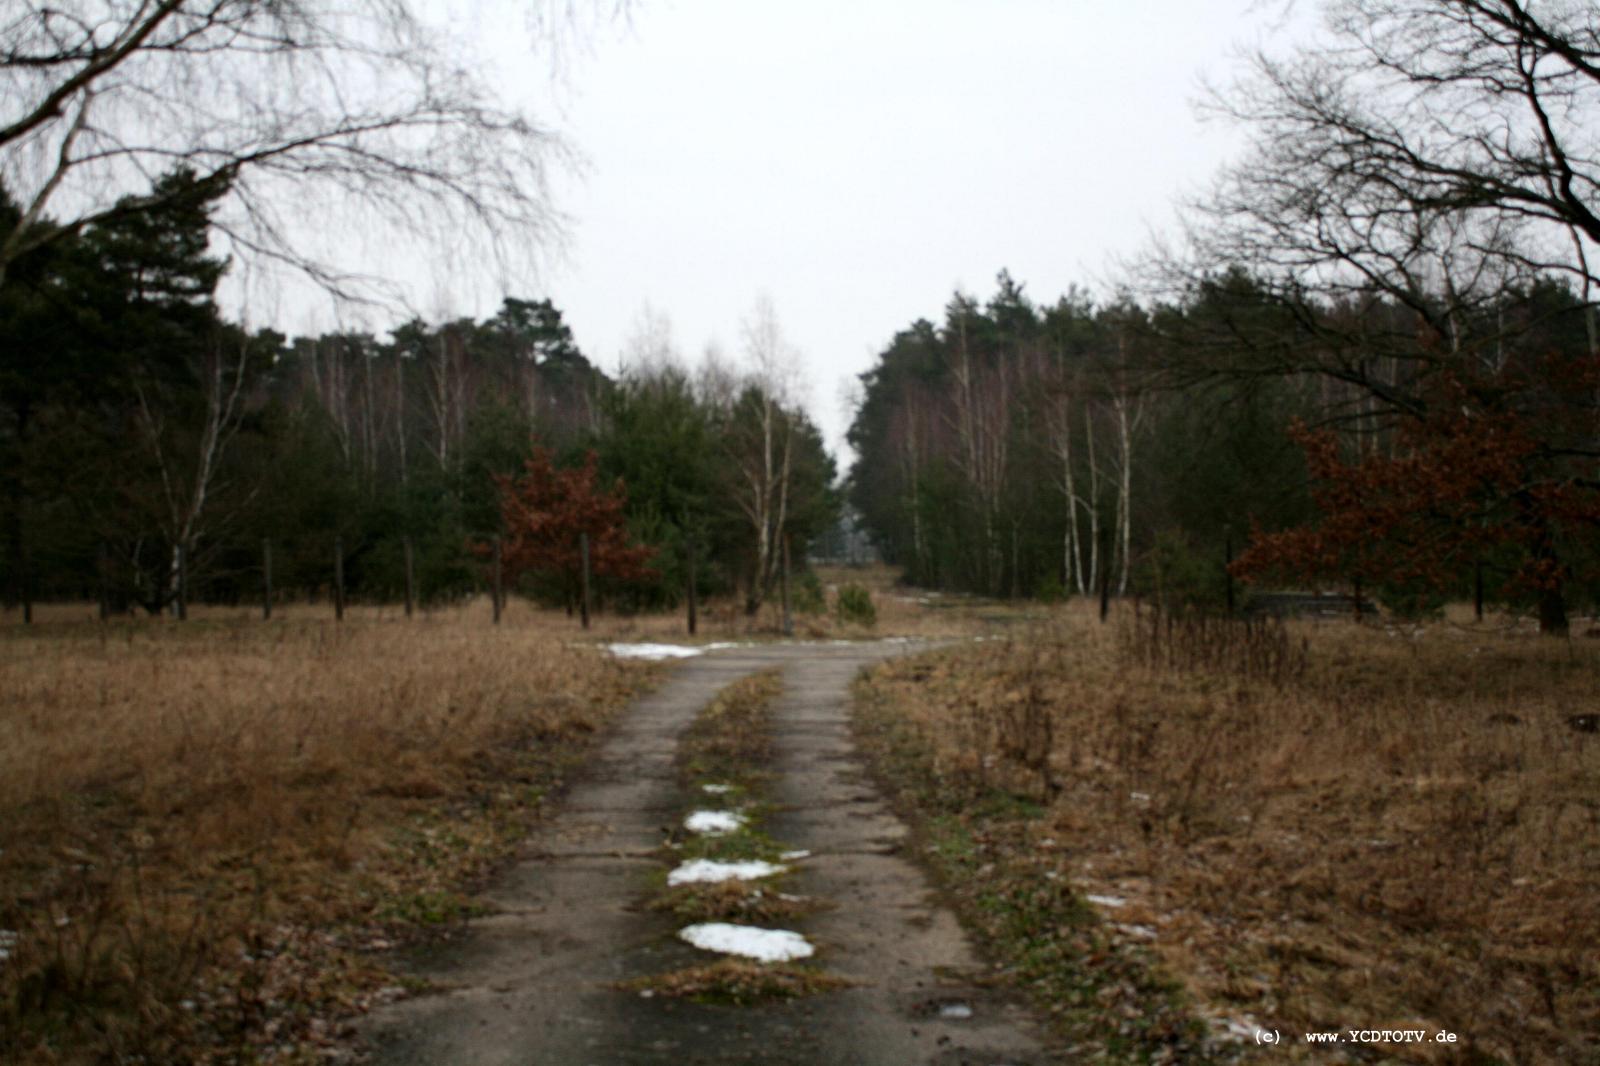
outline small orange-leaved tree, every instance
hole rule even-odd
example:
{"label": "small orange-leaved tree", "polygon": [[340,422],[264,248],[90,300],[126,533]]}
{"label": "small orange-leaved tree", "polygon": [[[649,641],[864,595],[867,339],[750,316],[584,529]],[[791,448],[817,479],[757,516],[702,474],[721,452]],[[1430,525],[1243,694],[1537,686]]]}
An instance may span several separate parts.
{"label": "small orange-leaved tree", "polygon": [[1578,576],[1571,553],[1600,529],[1600,488],[1584,450],[1551,439],[1560,411],[1551,405],[1536,420],[1521,412],[1487,409],[1463,389],[1447,381],[1442,401],[1432,404],[1425,415],[1399,427],[1390,452],[1347,457],[1334,432],[1293,425],[1289,435],[1304,449],[1320,518],[1307,526],[1275,532],[1253,531],[1250,547],[1230,568],[1235,575],[1249,579],[1270,575],[1383,584],[1422,603],[1430,593],[1443,594],[1484,559],[1495,558],[1507,574],[1503,594],[1537,602],[1541,631],[1558,634],[1567,630],[1566,586]]}
{"label": "small orange-leaved tree", "polygon": [[[648,565],[656,549],[630,543],[625,521],[625,487],[620,477],[609,492],[597,488],[597,453],[589,451],[580,467],[557,468],[550,450],[535,447],[519,477],[496,476],[503,531],[502,564],[508,581],[515,584],[525,573],[552,582],[570,614],[579,600],[582,580],[581,536],[587,534],[591,576],[597,579],[644,580],[655,577]],[[488,556],[493,546],[480,543],[474,547],[480,556]]]}

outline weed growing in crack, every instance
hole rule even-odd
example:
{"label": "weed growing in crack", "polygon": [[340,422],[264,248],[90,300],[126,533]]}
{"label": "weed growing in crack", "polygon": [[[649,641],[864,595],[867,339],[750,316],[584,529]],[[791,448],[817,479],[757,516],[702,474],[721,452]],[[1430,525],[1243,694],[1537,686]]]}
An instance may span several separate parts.
{"label": "weed growing in crack", "polygon": [[619,988],[650,997],[685,998],[700,1002],[747,1006],[772,1000],[791,999],[818,994],[851,986],[847,979],[808,967],[786,964],[765,964],[725,958],[712,964],[687,968],[624,982]]}
{"label": "weed growing in crack", "polygon": [[681,782],[696,800],[715,801],[719,796],[704,791],[705,784],[733,787],[722,799],[757,791],[764,767],[771,761],[770,706],[782,690],[781,668],[758,672],[734,682],[722,689],[695,719],[679,742],[677,761]]}
{"label": "weed growing in crack", "polygon": [[650,909],[668,912],[687,924],[711,921],[723,921],[763,925],[787,923],[831,905],[819,899],[796,896],[779,891],[776,879],[769,878],[758,881],[727,880],[713,883],[682,885],[668,888],[651,902]]}

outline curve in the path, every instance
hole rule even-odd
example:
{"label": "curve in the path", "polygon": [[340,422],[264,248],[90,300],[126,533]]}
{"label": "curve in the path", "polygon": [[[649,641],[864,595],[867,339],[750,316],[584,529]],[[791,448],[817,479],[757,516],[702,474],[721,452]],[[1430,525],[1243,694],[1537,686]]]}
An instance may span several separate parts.
{"label": "curve in the path", "polygon": [[[561,815],[533,840],[487,896],[496,913],[473,922],[468,937],[426,958],[418,969],[449,991],[396,1004],[375,1015],[364,1028],[376,1062],[388,1066],[614,1066],[618,1064],[847,1064],[869,1066],[1032,1064],[1050,1060],[1033,1025],[1013,1000],[983,987],[981,963],[952,914],[938,902],[920,871],[901,853],[908,835],[864,772],[848,732],[848,686],[862,667],[915,647],[902,644],[772,645],[727,649],[684,662],[661,689],[637,703],[571,793]],[[776,811],[764,827],[777,841],[813,853],[792,874],[797,890],[837,904],[800,922],[828,971],[853,980],[852,986],[801,1000],[737,1007],[640,996],[616,988],[621,981],[711,959],[676,940],[669,918],[640,910],[652,870],[661,870],[664,833],[684,807],[672,765],[677,736],[719,689],[742,676],[775,665],[784,666],[784,691],[774,709]]]}

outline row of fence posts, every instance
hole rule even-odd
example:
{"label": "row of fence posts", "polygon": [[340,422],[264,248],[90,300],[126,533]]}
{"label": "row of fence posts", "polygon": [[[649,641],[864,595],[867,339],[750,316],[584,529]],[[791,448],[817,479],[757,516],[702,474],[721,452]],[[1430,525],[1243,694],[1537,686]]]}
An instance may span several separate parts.
{"label": "row of fence posts", "polygon": [[[492,541],[490,579],[493,623],[499,625],[506,603],[502,540],[496,536]],[[179,546],[174,553],[173,616],[183,622],[188,619],[188,552]],[[347,603],[344,565],[345,555],[342,537],[335,537],[333,556],[333,602],[336,621],[343,621]],[[264,537],[261,542],[262,576],[261,618],[270,621],[273,614],[274,596],[272,540]],[[413,617],[416,607],[415,556],[411,537],[403,537],[402,542],[404,581],[404,613],[407,618]],[[109,547],[101,543],[98,556],[99,596],[98,612],[101,620],[108,620],[112,612]],[[580,533],[580,551],[582,571],[581,617],[583,628],[588,629],[592,620],[589,535]],[[690,569],[690,633],[695,630],[695,611],[691,560]],[[25,602],[24,623],[33,622],[30,598]]]}
{"label": "row of fence posts", "polygon": [[[696,545],[692,538],[685,543],[687,630],[691,636],[697,633],[698,615],[696,576]],[[177,620],[188,620],[188,561],[186,548],[175,548],[175,584],[173,608]],[[501,538],[495,537],[492,546],[491,586],[494,624],[500,624],[505,604]],[[103,541],[98,549],[99,619],[108,620],[111,612],[109,547]],[[783,633],[791,636],[794,630],[789,587],[790,541],[786,534],[782,542],[781,596]],[[412,618],[416,603],[413,542],[409,536],[402,539],[404,570],[404,609],[406,618]],[[334,554],[334,603],[336,620],[342,621],[346,607],[343,538],[336,536]],[[271,620],[273,604],[272,544],[270,538],[262,539],[262,619]],[[581,619],[583,628],[590,628],[591,603],[589,543],[587,534],[579,534],[582,577]],[[1231,566],[1235,558],[1231,526],[1225,530],[1224,567],[1226,614],[1235,615],[1236,591]],[[1475,565],[1473,586],[1475,616],[1481,623],[1484,615],[1484,568],[1481,561]],[[1110,565],[1105,566],[1100,576],[1099,616],[1102,623],[1108,619],[1110,599]],[[24,624],[33,623],[33,605],[24,560],[24,578],[21,583]],[[1105,558],[1110,559],[1110,536],[1104,538]],[[1357,580],[1354,599],[1359,603],[1362,590]]]}
{"label": "row of fence posts", "polygon": [[[697,634],[699,610],[696,579],[697,545],[692,537],[685,544],[685,582],[688,634]],[[188,551],[180,546],[174,552],[173,613],[177,620],[188,620]],[[498,536],[492,541],[491,586],[493,623],[499,625],[506,605],[502,541]],[[580,617],[583,628],[590,629],[592,608],[590,540],[587,533],[579,534],[581,569]],[[262,620],[272,620],[274,597],[273,551],[271,538],[261,539],[262,580]],[[333,579],[333,600],[336,621],[343,621],[347,602],[345,582],[343,537],[334,538]],[[112,612],[110,550],[103,542],[98,548],[99,605],[99,619],[108,620]],[[405,617],[413,617],[417,603],[413,542],[409,536],[402,538]],[[790,539],[786,534],[782,540],[781,596],[783,632],[791,636],[794,630],[790,590]],[[32,624],[33,604],[24,583],[24,623]],[[1102,584],[1102,617],[1107,590]]]}

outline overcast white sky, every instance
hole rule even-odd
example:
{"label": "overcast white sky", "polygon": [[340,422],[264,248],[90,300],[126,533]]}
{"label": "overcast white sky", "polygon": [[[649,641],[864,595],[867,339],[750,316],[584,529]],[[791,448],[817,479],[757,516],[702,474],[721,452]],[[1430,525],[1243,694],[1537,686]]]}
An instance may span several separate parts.
{"label": "overcast white sky", "polygon": [[1175,198],[1203,186],[1236,145],[1231,130],[1199,121],[1192,106],[1203,80],[1228,81],[1237,48],[1271,31],[1284,6],[1243,0],[997,0],[816,0],[782,4],[747,0],[642,0],[625,26],[604,27],[566,66],[556,112],[546,63],[528,55],[514,34],[498,42],[512,94],[557,123],[588,162],[584,178],[560,182],[557,205],[571,220],[568,251],[537,287],[564,310],[585,353],[610,372],[645,304],[670,317],[677,346],[692,362],[710,342],[737,356],[742,321],[760,294],[770,295],[786,335],[802,356],[810,410],[837,448],[849,420],[840,395],[899,329],[920,316],[936,319],[956,287],[986,299],[1003,266],[1039,301],[1052,301],[1072,283],[1100,288],[1115,277],[1115,257],[1136,252],[1152,232],[1171,226]]}

